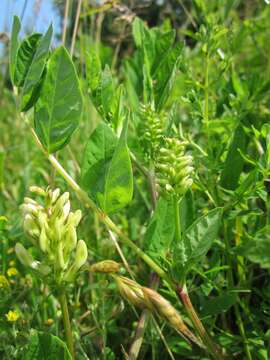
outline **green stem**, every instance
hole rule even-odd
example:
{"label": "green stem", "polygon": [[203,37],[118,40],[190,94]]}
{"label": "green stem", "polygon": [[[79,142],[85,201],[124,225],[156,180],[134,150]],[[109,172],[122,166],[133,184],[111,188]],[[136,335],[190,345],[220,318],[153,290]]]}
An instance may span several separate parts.
{"label": "green stem", "polygon": [[174,197],[174,206],[175,224],[175,241],[179,243],[182,241],[181,226],[180,216],[179,205],[181,201],[176,197]]}
{"label": "green stem", "polygon": [[74,350],[72,333],[70,320],[69,315],[67,300],[65,290],[62,288],[59,293],[59,300],[61,307],[63,319],[64,328],[65,332],[67,346],[72,357],[72,359],[75,359],[75,355]]}
{"label": "green stem", "polygon": [[209,353],[212,355],[213,359],[222,360],[224,359],[224,357],[221,352],[221,351],[218,346],[214,343],[204,327],[195,310],[190,299],[187,289],[186,284],[182,285],[184,286],[179,286],[176,292],[178,296],[186,310],[192,322],[194,327],[197,331],[201,338]]}

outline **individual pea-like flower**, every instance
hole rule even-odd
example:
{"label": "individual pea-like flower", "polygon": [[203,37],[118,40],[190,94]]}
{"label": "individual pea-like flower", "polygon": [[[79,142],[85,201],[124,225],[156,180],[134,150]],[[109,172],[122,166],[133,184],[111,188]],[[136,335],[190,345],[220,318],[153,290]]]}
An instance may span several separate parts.
{"label": "individual pea-like flower", "polygon": [[141,119],[139,129],[140,137],[142,140],[142,144],[146,157],[153,159],[155,158],[157,152],[163,137],[163,133],[165,120],[163,115],[156,113],[154,109],[153,110],[153,105],[141,105],[140,115]]}
{"label": "individual pea-like flower", "polygon": [[160,193],[164,195],[174,195],[180,198],[191,186],[193,182],[191,175],[193,171],[192,162],[192,156],[186,154],[185,150],[187,143],[175,138],[164,138],[164,144],[159,150],[155,165],[156,171],[157,182]]}
{"label": "individual pea-like flower", "polygon": [[77,233],[76,229],[81,219],[82,215],[80,209],[72,213],[71,209],[68,192],[61,194],[59,189],[53,190],[49,188],[46,190],[36,187],[30,187],[30,191],[35,193],[43,198],[43,203],[39,203],[31,198],[25,198],[24,203],[21,207],[23,212],[24,219],[23,224],[24,230],[31,240],[34,246],[40,249],[42,261],[36,261],[21,243],[17,243],[15,247],[16,254],[22,264],[31,268],[44,276],[52,274],[57,282],[68,281],[72,281],[78,271],[87,260],[87,246],[83,240],[77,241]]}

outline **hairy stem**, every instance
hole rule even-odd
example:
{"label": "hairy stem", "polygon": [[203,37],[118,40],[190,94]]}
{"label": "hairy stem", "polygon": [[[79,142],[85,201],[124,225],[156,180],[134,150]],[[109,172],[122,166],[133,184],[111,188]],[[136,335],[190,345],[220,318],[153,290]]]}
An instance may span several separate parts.
{"label": "hairy stem", "polygon": [[75,355],[74,350],[72,332],[71,325],[69,315],[67,300],[65,291],[62,287],[59,294],[59,300],[61,307],[62,312],[63,320],[64,327],[66,340],[67,346],[71,355],[73,359],[75,359]]}

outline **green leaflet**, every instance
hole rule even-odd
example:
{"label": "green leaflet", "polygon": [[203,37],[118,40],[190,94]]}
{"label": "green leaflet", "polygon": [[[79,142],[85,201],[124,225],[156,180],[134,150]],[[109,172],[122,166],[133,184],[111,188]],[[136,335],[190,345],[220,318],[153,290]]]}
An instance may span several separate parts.
{"label": "green leaflet", "polygon": [[126,121],[123,128],[121,135],[118,141],[116,136],[109,126],[105,123],[100,123],[89,139],[86,148],[83,161],[81,182],[83,187],[87,190],[90,195],[106,213],[111,213],[121,209],[131,201],[133,193],[133,180],[131,163],[126,141],[128,121]]}
{"label": "green leaflet", "polygon": [[14,76],[14,85],[19,86],[23,86],[26,76],[33,60],[38,44],[39,41],[42,36],[41,34],[35,33],[34,33],[23,40],[18,49],[16,61],[16,64]]}
{"label": "green leaflet", "polygon": [[176,74],[176,71],[179,67],[179,65],[183,48],[183,44],[181,43],[174,48],[169,51],[164,57],[157,69],[153,75],[154,83],[156,84],[154,88],[154,95],[156,107],[157,111],[161,111],[169,97],[173,86]]}
{"label": "green leaflet", "polygon": [[40,96],[35,106],[34,121],[35,129],[40,140],[50,154],[61,149],[69,142],[72,134],[78,125],[82,110],[83,101],[78,79],[74,65],[66,49],[62,45],[56,49],[48,61],[47,72],[41,89]]}
{"label": "green leaflet", "polygon": [[247,137],[241,124],[239,124],[236,129],[230,144],[226,160],[225,161],[224,168],[221,174],[220,185],[225,188],[230,190],[234,190],[237,188],[239,179],[244,165],[244,160],[239,151],[240,149],[244,154],[247,144]]}
{"label": "green leaflet", "polygon": [[86,55],[86,72],[89,89],[93,92],[98,88],[100,82],[101,70],[102,72],[100,60],[96,52],[94,51],[89,51]]}
{"label": "green leaflet", "polygon": [[102,115],[106,120],[110,121],[112,116],[114,115],[117,107],[116,88],[113,79],[111,71],[108,65],[106,65],[105,68],[101,74],[100,88],[101,94],[100,93],[101,98],[100,99],[102,112],[101,110]]}
{"label": "green leaflet", "polygon": [[69,352],[65,343],[59,338],[48,333],[39,332],[35,332],[35,334],[30,336],[30,340],[29,342],[28,349],[25,355],[24,360],[73,360]]}
{"label": "green leaflet", "polygon": [[109,164],[112,159],[116,147],[117,141],[117,137],[113,131],[106,123],[102,121],[97,127],[91,135],[88,141],[85,149],[81,171],[81,184],[83,188],[87,191],[91,198],[98,202],[97,194],[104,192],[105,180],[106,174]]}
{"label": "green leaflet", "polygon": [[[189,267],[194,264],[198,263],[207,253],[211,247],[213,242],[217,237],[220,225],[222,213],[222,208],[217,208],[212,210],[206,215],[199,218],[189,227],[185,231],[182,236],[182,242],[175,244],[174,249],[173,262],[175,269],[180,267],[183,269],[186,265]],[[179,254],[184,254],[185,257],[184,260],[179,258]]]}
{"label": "green leaflet", "polygon": [[127,118],[123,126],[122,132],[117,145],[111,161],[109,166],[105,182],[105,188],[104,195],[100,197],[100,201],[103,205],[102,207],[106,213],[111,213],[121,209],[131,201],[133,196],[133,178],[131,162],[127,145],[127,140],[128,118]]}
{"label": "green leaflet", "polygon": [[270,269],[270,250],[269,252],[270,244],[270,227],[269,225],[257,231],[253,239],[247,241],[244,245],[240,246],[237,250],[237,254],[241,255],[247,258],[251,262],[259,264],[261,268]]}
{"label": "green leaflet", "polygon": [[211,210],[208,214],[203,216],[198,219],[184,232],[183,236],[187,251],[188,260],[194,262],[194,263],[200,261],[202,257],[204,257],[211,247],[214,240],[217,238],[221,220],[222,212],[222,208],[218,208]]}
{"label": "green leaflet", "polygon": [[236,292],[227,291],[222,293],[218,296],[209,300],[207,300],[202,309],[201,314],[200,312],[201,317],[205,317],[219,315],[217,314],[223,313],[229,310],[229,308],[233,306],[237,301],[238,297],[238,293]]}
{"label": "green leaflet", "polygon": [[11,36],[10,49],[10,57],[9,61],[10,65],[10,77],[13,84],[14,86],[14,76],[16,64],[16,60],[19,43],[18,39],[18,35],[21,27],[21,24],[19,18],[16,16],[14,16],[13,21]]}
{"label": "green leaflet", "polygon": [[158,202],[157,206],[155,210],[147,228],[146,233],[144,239],[145,246],[148,250],[151,256],[158,259],[166,257],[166,254],[170,248],[171,243],[174,237],[175,228],[174,215],[174,210],[173,205],[171,199],[166,199],[161,197]]}
{"label": "green leaflet", "polygon": [[36,100],[38,91],[38,87],[45,67],[48,55],[52,37],[53,31],[51,24],[44,36],[40,39],[27,74],[25,78],[24,85],[22,90],[21,111],[25,111],[29,109],[33,105]]}

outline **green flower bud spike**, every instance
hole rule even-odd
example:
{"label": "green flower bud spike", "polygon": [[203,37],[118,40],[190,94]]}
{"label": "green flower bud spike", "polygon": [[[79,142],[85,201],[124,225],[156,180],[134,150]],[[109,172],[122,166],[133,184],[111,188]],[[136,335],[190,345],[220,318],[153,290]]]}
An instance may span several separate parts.
{"label": "green flower bud spike", "polygon": [[36,186],[29,188],[32,192],[42,197],[43,203],[39,203],[30,198],[25,198],[25,203],[21,206],[24,217],[23,228],[32,241],[33,245],[40,249],[41,257],[41,262],[35,261],[26,249],[19,242],[15,248],[18,257],[22,264],[38,271],[41,276],[53,274],[53,281],[59,284],[70,279],[74,279],[77,273],[87,260],[87,247],[84,241],[80,240],[77,244],[77,233],[76,229],[81,219],[81,211],[71,212],[70,208],[69,193],[67,192],[61,195],[59,189],[49,189],[44,190]]}
{"label": "green flower bud spike", "polygon": [[181,198],[185,193],[191,186],[193,182],[191,175],[193,171],[192,162],[192,156],[186,154],[185,151],[186,143],[179,140],[175,138],[165,138],[164,141],[163,147],[160,148],[156,160],[155,166],[156,170],[156,174],[159,191],[162,195],[166,196],[171,195]]}
{"label": "green flower bud spike", "polygon": [[162,141],[163,136],[164,122],[164,116],[156,113],[153,108],[153,105],[141,105],[141,109],[140,114],[141,120],[139,130],[140,136],[142,140],[142,145],[147,158],[154,159]]}

